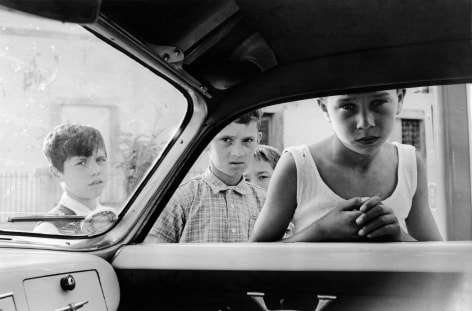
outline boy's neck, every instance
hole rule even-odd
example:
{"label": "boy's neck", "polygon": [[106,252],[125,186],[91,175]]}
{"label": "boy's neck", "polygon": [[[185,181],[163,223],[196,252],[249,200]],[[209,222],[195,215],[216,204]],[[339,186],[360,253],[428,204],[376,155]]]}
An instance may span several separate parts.
{"label": "boy's neck", "polygon": [[242,174],[236,176],[232,176],[225,173],[221,171],[212,163],[210,163],[210,169],[213,174],[225,184],[228,186],[234,186],[238,184],[241,180],[243,176],[242,175]]}
{"label": "boy's neck", "polygon": [[332,145],[332,156],[335,161],[340,162],[345,165],[352,167],[356,167],[365,169],[369,168],[381,152],[381,148],[374,153],[370,154],[361,154],[347,148],[339,139],[335,138]]}
{"label": "boy's neck", "polygon": [[67,194],[69,197],[85,206],[92,211],[97,207],[97,202],[98,202],[97,198],[87,199],[82,198],[78,197],[71,193],[67,192]]}

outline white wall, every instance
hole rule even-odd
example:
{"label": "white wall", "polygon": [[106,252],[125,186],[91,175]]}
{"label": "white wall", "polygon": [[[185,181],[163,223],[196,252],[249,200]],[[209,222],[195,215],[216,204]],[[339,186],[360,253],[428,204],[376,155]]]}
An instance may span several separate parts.
{"label": "white wall", "polygon": [[329,123],[323,115],[320,108],[314,99],[307,100],[299,101],[290,104],[284,111],[284,147],[305,144],[310,144],[325,138],[333,134],[332,128]]}

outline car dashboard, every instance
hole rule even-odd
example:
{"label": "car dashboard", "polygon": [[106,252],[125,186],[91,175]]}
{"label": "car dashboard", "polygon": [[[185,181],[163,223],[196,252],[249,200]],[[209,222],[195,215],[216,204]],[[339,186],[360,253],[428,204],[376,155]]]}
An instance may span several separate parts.
{"label": "car dashboard", "polygon": [[117,310],[119,302],[120,292],[117,276],[109,263],[97,256],[87,254],[7,248],[1,248],[0,253],[0,310],[4,311],[41,310]]}

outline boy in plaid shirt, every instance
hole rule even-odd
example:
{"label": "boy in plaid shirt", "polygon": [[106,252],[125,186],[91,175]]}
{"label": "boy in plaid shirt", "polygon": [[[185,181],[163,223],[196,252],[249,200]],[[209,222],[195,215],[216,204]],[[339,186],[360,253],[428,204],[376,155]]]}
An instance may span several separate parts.
{"label": "boy in plaid shirt", "polygon": [[248,240],[256,220],[265,200],[265,190],[244,180],[243,174],[253,157],[260,138],[259,128],[262,114],[261,110],[255,110],[242,116],[224,128],[211,142],[208,149],[210,164],[202,176],[191,179],[180,186],[157,220],[145,241],[147,243],[156,243],[229,242],[244,242]]}

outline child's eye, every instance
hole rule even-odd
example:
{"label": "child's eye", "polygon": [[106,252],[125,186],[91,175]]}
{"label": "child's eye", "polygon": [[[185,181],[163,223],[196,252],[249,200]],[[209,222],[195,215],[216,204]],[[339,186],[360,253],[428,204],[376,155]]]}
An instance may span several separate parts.
{"label": "child's eye", "polygon": [[245,142],[250,143],[254,142],[255,140],[253,138],[249,138],[245,140]]}
{"label": "child's eye", "polygon": [[85,160],[81,160],[77,162],[76,165],[79,166],[85,166],[86,165],[86,161]]}
{"label": "child's eye", "polygon": [[97,157],[97,162],[100,163],[104,163],[108,160],[104,157],[99,157],[98,159]]}
{"label": "child's eye", "polygon": [[264,181],[264,180],[269,178],[269,176],[261,175],[263,176],[259,176],[259,180]]}
{"label": "child's eye", "polygon": [[388,102],[385,100],[376,100],[372,102],[372,105],[375,106],[380,106]]}
{"label": "child's eye", "polygon": [[228,143],[228,144],[232,142],[232,139],[230,138],[223,138],[221,139],[224,143]]}
{"label": "child's eye", "polygon": [[355,105],[353,104],[344,104],[339,107],[339,108],[343,110],[350,111],[351,111],[355,109]]}

